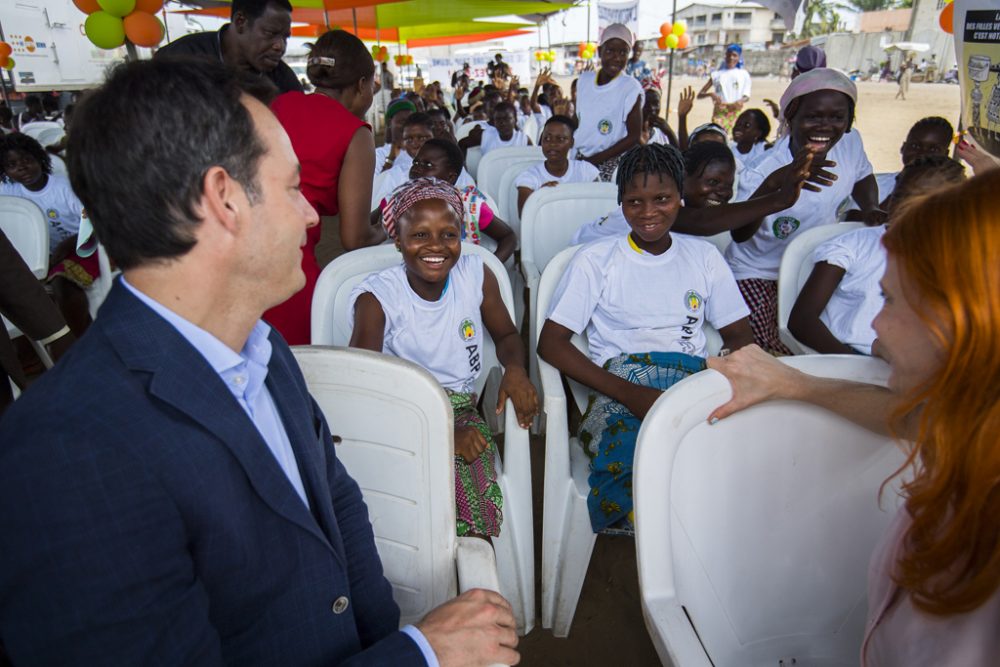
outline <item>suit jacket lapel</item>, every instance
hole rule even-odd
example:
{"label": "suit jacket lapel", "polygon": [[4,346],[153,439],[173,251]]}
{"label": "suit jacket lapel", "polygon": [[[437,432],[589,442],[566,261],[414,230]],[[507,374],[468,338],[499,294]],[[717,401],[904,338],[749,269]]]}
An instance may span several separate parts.
{"label": "suit jacket lapel", "polygon": [[[183,413],[219,439],[240,463],[257,493],[274,511],[314,535],[340,558],[282,470],[252,422],[202,355],[170,325],[116,281],[95,325],[102,328],[126,365],[133,370],[153,374],[148,386],[150,393]],[[278,404],[285,424],[293,421]],[[293,444],[296,438],[289,431],[289,437]]]}

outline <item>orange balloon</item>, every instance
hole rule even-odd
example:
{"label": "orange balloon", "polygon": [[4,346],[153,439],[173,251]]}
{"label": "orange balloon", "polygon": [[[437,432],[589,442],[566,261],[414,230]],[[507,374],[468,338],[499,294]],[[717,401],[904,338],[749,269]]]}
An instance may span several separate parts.
{"label": "orange balloon", "polygon": [[666,42],[667,38],[666,35],[662,35],[657,41],[657,45],[660,50],[666,50],[668,47]]}
{"label": "orange balloon", "polygon": [[939,16],[939,23],[942,29],[947,33],[952,34],[953,32],[954,3],[947,3]]}
{"label": "orange balloon", "polygon": [[82,12],[88,15],[101,10],[101,9],[96,0],[73,0],[74,5]]}
{"label": "orange balloon", "polygon": [[152,47],[158,45],[163,38],[164,34],[163,26],[155,16],[146,12],[134,11],[123,19],[126,37],[135,45],[143,47]]}
{"label": "orange balloon", "polygon": [[672,32],[673,28],[672,24],[670,22],[666,22],[661,24],[660,28],[661,36],[665,37]]}
{"label": "orange balloon", "polygon": [[0,59],[5,59],[12,54],[12,47],[8,43],[4,42],[0,42]]}
{"label": "orange balloon", "polygon": [[684,49],[688,47],[690,42],[689,34],[685,33],[679,37],[677,49]]}
{"label": "orange balloon", "polygon": [[162,8],[165,0],[136,0],[135,8],[134,11],[139,12],[145,12],[151,14],[157,14]]}

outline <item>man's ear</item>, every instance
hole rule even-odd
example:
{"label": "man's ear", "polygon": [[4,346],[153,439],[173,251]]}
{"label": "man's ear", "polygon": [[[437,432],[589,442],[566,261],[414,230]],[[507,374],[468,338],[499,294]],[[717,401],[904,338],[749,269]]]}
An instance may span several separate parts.
{"label": "man's ear", "polygon": [[213,166],[205,174],[202,184],[202,196],[199,205],[202,216],[206,223],[214,223],[218,224],[229,233],[236,233],[239,228],[241,214],[245,213],[244,209],[249,205],[243,189],[228,173],[222,166]]}
{"label": "man's ear", "polygon": [[248,30],[251,22],[250,20],[243,11],[238,11],[232,14],[231,22],[236,32],[241,34]]}

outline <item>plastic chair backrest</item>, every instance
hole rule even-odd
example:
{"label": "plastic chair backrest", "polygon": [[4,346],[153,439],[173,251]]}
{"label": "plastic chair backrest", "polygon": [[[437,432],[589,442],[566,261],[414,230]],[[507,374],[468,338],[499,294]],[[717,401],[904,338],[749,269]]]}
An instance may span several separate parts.
{"label": "plastic chair backrest", "polygon": [[45,278],[48,272],[49,252],[49,226],[41,210],[31,201],[18,197],[0,196],[0,229],[19,253],[34,275],[40,279]]}
{"label": "plastic chair backrest", "polygon": [[379,206],[380,202],[379,195],[388,176],[388,169],[376,175],[373,182],[371,206],[370,210],[373,211]]}
{"label": "plastic chair backrest", "polygon": [[56,144],[64,137],[66,133],[63,127],[56,126],[45,128],[37,132],[36,140],[41,144],[43,148],[49,146]]}
{"label": "plastic chair backrest", "polygon": [[527,160],[510,165],[502,174],[498,188],[499,192],[498,206],[500,207],[500,216],[520,237],[520,216],[517,209],[518,191],[514,183],[518,177],[525,171],[544,161],[541,157],[540,159]]}
{"label": "plastic chair backrest", "polygon": [[34,139],[38,140],[41,133],[46,130],[57,129],[63,130],[63,126],[56,122],[52,121],[37,121],[28,123],[20,128],[20,132]]}
{"label": "plastic chair backrest", "polygon": [[[788,401],[775,401],[757,405],[709,426],[707,419],[711,411],[731,398],[729,381],[713,370],[686,379],[663,394],[647,415],[640,430],[633,471],[640,587],[647,623],[661,656],[681,665],[790,665],[856,665],[866,617],[866,572],[870,556],[898,504],[897,479],[879,496],[880,485],[903,463],[904,455],[890,438],[874,434],[824,409]],[[811,374],[885,385],[889,367],[879,360],[860,356],[822,355],[782,359],[785,363]]]}
{"label": "plastic chair backrest", "polygon": [[802,288],[812,272],[814,265],[812,258],[813,253],[817,247],[826,241],[847,232],[863,227],[863,223],[835,223],[811,228],[800,233],[791,241],[783,254],[779,270],[778,289],[778,311],[779,333],[783,342],[797,354],[812,354],[814,351],[794,338],[788,330],[788,323],[791,311]]}
{"label": "plastic chair backrest", "polygon": [[[569,183],[547,188],[541,188],[533,193],[526,202],[521,220],[521,254],[523,263],[532,262],[541,273],[549,261],[557,254],[569,246],[574,233],[584,224],[617,208],[617,186],[607,183]],[[539,315],[545,317],[540,310]]]}
{"label": "plastic chair backrest", "polygon": [[[348,310],[350,294],[354,287],[372,273],[401,264],[401,256],[392,244],[354,250],[337,258],[322,270],[313,295],[311,315],[312,319],[311,340],[314,345],[330,345],[347,346],[350,340],[353,318]],[[487,268],[492,271],[499,283],[501,295],[513,321],[514,317],[513,296],[507,272],[502,263],[489,251],[479,246],[463,243],[461,251],[465,254],[476,254],[482,257]],[[494,343],[487,333],[482,347],[483,371],[478,378],[476,390],[481,396],[490,369],[498,365]]]}
{"label": "plastic chair backrest", "polygon": [[452,456],[454,450],[451,403],[434,377],[416,365],[399,359],[363,350],[308,346],[292,348],[312,395],[324,413],[332,434],[342,439],[334,451],[362,491],[382,565],[401,610],[401,624],[414,622],[456,594],[455,553],[455,506]]}
{"label": "plastic chair backrest", "polygon": [[497,148],[484,155],[479,164],[478,175],[476,179],[478,188],[488,194],[496,200],[499,200],[499,188],[502,175],[506,169],[518,162],[536,160],[542,157],[541,148],[536,146]]}
{"label": "plastic chair backrest", "polygon": [[471,132],[474,128],[480,126],[475,123],[470,122],[462,124],[455,129],[456,142],[467,137]]}
{"label": "plastic chair backrest", "polygon": [[474,146],[469,148],[466,154],[465,167],[473,179],[477,179],[478,167],[483,157],[482,151],[479,146]]}
{"label": "plastic chair backrest", "polygon": [[539,141],[540,130],[537,121],[533,114],[525,119],[522,129],[526,136],[530,138],[535,145],[538,145]]}
{"label": "plastic chair backrest", "polygon": [[50,154],[53,173],[61,174],[68,177],[68,167],[63,159],[59,156]]}
{"label": "plastic chair backrest", "polygon": [[[561,278],[573,257],[582,246],[571,246],[556,254],[546,265],[539,283],[537,300],[538,316],[536,320],[536,331],[532,332],[536,346],[556,289]],[[566,378],[575,401],[582,414],[585,410],[588,404],[590,389],[574,380]],[[708,354],[717,355],[722,346],[722,338],[715,329],[706,323],[704,329]],[[571,340],[576,347],[589,357],[589,347],[586,334],[573,336]]]}

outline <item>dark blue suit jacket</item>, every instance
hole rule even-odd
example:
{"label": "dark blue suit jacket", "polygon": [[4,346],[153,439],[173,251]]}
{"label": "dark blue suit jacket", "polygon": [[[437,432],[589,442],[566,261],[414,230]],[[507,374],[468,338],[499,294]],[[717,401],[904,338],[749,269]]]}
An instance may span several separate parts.
{"label": "dark blue suit jacket", "polygon": [[[424,665],[417,644],[397,629],[400,613],[384,576],[359,488],[336,458],[328,428],[285,342],[274,332],[267,385],[281,415],[295,454],[313,513],[303,504],[249,418],[202,356],[168,324],[118,283],[86,336],[10,408],[0,424],[0,634],[14,665]],[[347,609],[333,603],[346,596]]]}

